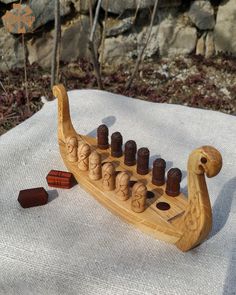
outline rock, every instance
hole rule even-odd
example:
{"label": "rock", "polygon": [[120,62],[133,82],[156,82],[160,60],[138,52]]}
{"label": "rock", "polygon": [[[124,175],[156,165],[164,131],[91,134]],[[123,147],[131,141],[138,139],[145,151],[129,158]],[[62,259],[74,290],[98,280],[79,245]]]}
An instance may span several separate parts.
{"label": "rock", "polygon": [[[88,16],[79,16],[79,17],[62,26],[61,56],[61,60],[68,62],[77,60],[79,58],[89,58],[90,54],[88,48],[88,40],[90,28],[90,21]],[[28,58],[30,63],[37,62],[44,68],[49,68],[51,65],[51,56],[53,48],[53,41],[54,29],[52,31],[45,33],[39,38],[34,38],[29,41],[27,45],[29,54]],[[97,48],[99,46],[101,35],[101,30],[99,26],[97,26],[95,43]]]}
{"label": "rock", "polygon": [[129,17],[122,19],[118,19],[108,18],[106,24],[106,37],[109,37],[116,36],[125,32],[132,28],[133,24],[133,17]]}
{"label": "rock", "polygon": [[172,34],[172,39],[170,39],[165,36],[164,37],[164,42],[160,42],[160,55],[164,56],[169,55],[167,56],[186,55],[194,51],[196,46],[197,36],[197,31],[195,28],[191,27],[185,27],[177,26],[176,28],[175,26],[173,33],[172,33],[170,27],[169,29],[170,37]]}
{"label": "rock", "polygon": [[[127,34],[121,35],[117,37],[106,38],[104,43],[104,47],[103,58],[106,63],[111,64],[121,64],[125,62],[125,61],[129,61],[133,59],[131,58],[136,55],[137,57],[137,34],[131,33]],[[101,54],[101,48],[101,46],[99,50]]]}
{"label": "rock", "polygon": [[3,27],[4,28],[0,28],[0,70],[4,71],[17,67],[23,67],[24,63],[23,47],[20,43],[18,38],[14,38],[11,34],[7,32],[5,28]]}
{"label": "rock", "polygon": [[[197,39],[197,29],[186,24],[186,19],[178,15],[177,9],[160,9],[157,13],[157,18],[160,22],[153,26],[150,39],[144,53],[144,57],[151,57],[157,54],[163,56],[167,56],[184,55],[190,53],[195,50]],[[104,60],[108,63],[122,63],[129,60],[133,57],[137,57],[138,53],[141,49],[146,39],[149,27],[147,26],[143,28],[135,28],[132,32],[126,33],[117,37],[107,38],[105,39],[104,54]]]}
{"label": "rock", "polygon": [[[71,0],[74,5],[75,8],[78,12],[83,13],[88,13],[89,11],[89,2],[90,0]],[[93,8],[94,8],[96,1],[97,0],[91,0],[92,7]]]}
{"label": "rock", "polygon": [[[26,30],[26,33],[35,31],[38,27],[45,25],[48,22],[54,20],[54,14],[55,0],[30,0],[29,5],[35,17],[35,21],[30,29]],[[71,10],[69,4],[71,3],[67,0],[60,0],[60,16],[64,16],[70,13]],[[15,34],[19,33],[18,32],[18,29],[16,26],[16,31],[10,31]],[[14,9],[11,9],[10,12],[14,12]]]}
{"label": "rock", "polygon": [[[161,22],[153,26],[151,36],[149,42],[145,51],[145,56],[151,57],[156,54],[163,56],[168,56],[183,55],[191,53],[195,49],[197,38],[197,33],[196,28],[191,27],[187,25],[183,19],[178,15],[176,10],[169,11],[169,9],[165,11],[158,10],[158,18]],[[143,34],[146,36],[148,27],[138,36],[138,43],[143,47],[143,43],[146,39]]]}
{"label": "rock", "polygon": [[[39,27],[46,24],[48,22],[54,20],[54,14],[55,0],[30,0],[29,4],[32,10],[35,17],[36,17],[32,30],[33,31]],[[69,2],[66,0],[60,0],[60,16],[64,16],[70,13],[70,9]]]}
{"label": "rock", "polygon": [[51,55],[53,48],[53,38],[54,30],[46,33],[44,31],[41,37],[34,37],[30,40],[27,42],[28,56],[28,60],[30,64],[36,62],[41,66],[44,68],[50,68],[52,56]]}
{"label": "rock", "polygon": [[9,4],[14,2],[18,2],[18,0],[1,0],[0,2],[4,3],[5,4]]}
{"label": "rock", "polygon": [[[122,0],[116,1],[106,0],[102,0],[102,7],[105,11],[107,6],[107,1],[109,1],[108,4],[108,11],[115,14],[122,14],[124,11],[129,10],[136,10],[138,5],[138,1],[136,0]],[[181,0],[159,0],[159,2],[158,6],[161,7],[175,7],[181,5]],[[154,6],[155,0],[141,0],[140,3],[139,9],[148,8]]]}
{"label": "rock", "polygon": [[228,1],[224,1],[219,7],[217,15],[216,24],[214,31],[215,46],[216,52],[229,52],[236,56],[236,33],[235,35],[236,27],[236,9],[235,0],[230,0]]}
{"label": "rock", "polygon": [[206,40],[206,45],[205,58],[209,58],[213,56],[215,53],[214,35],[212,31],[210,31],[207,33]]}
{"label": "rock", "polygon": [[206,38],[205,34],[201,34],[203,35],[197,40],[196,51],[196,55],[199,55],[204,56],[205,54],[205,38]]}
{"label": "rock", "polygon": [[201,0],[197,0],[197,1],[192,2],[188,13],[191,20],[200,30],[208,30],[213,29],[215,25],[214,10],[210,2],[208,1]]}
{"label": "rock", "polygon": [[[90,58],[91,56],[88,47],[88,40],[90,32],[90,20],[88,16],[82,15],[75,19],[67,26],[63,26],[62,33],[62,56],[61,56],[63,61],[72,61],[76,60],[80,57],[86,57]],[[98,48],[100,43],[101,35],[101,29],[100,25],[97,25],[95,35],[95,47]]]}

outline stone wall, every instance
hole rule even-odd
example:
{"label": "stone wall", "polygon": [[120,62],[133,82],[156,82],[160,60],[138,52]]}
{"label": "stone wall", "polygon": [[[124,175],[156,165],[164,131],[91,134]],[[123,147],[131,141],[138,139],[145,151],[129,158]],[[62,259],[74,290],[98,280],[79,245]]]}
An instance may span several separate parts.
{"label": "stone wall", "polygon": [[[183,55],[191,53],[200,54],[209,57],[220,51],[236,55],[236,8],[236,0],[215,1],[201,0],[190,1],[180,0],[159,0],[158,8],[151,34],[151,38],[145,52],[146,57]],[[96,47],[104,62],[111,64],[118,64],[136,58],[146,38],[152,10],[155,0],[103,0],[101,12],[99,16],[99,23],[96,29]],[[90,29],[89,0],[60,0],[61,5],[62,37],[61,57],[62,61],[74,61],[80,58],[89,58],[88,39]],[[36,62],[45,68],[50,67],[53,42],[54,10],[54,0],[30,0],[26,2],[31,6],[36,18],[32,31],[25,34],[28,61],[32,63]],[[8,33],[0,20],[0,69],[4,70],[23,65],[23,53],[20,35]],[[20,2],[15,0],[0,0],[0,16],[12,8],[13,2]],[[91,0],[94,10],[97,1]],[[106,20],[104,11],[108,11]]]}

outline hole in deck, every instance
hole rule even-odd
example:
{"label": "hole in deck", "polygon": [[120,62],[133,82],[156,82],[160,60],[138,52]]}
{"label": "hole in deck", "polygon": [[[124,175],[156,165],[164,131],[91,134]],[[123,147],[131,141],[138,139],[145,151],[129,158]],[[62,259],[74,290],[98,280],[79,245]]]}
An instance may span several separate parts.
{"label": "hole in deck", "polygon": [[155,197],[155,194],[151,191],[147,191],[147,199],[150,199]]}
{"label": "hole in deck", "polygon": [[170,209],[170,205],[168,203],[164,202],[158,202],[156,205],[157,209],[165,211]]}

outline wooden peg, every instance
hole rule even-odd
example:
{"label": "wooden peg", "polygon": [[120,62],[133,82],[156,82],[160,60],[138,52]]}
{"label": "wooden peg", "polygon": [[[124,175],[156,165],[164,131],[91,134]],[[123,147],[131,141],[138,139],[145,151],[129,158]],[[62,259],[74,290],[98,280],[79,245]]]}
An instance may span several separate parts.
{"label": "wooden peg", "polygon": [[121,134],[119,133],[121,132],[114,132],[111,136],[111,156],[116,157],[121,157],[122,155],[122,149],[123,139]]}
{"label": "wooden peg", "polygon": [[78,148],[78,168],[83,171],[87,171],[89,167],[89,155],[91,154],[91,150],[89,145],[86,143],[81,143]]}
{"label": "wooden peg", "polygon": [[94,151],[90,154],[89,159],[89,178],[92,180],[97,180],[101,179],[102,175],[101,168],[101,155],[95,151]]}
{"label": "wooden peg", "polygon": [[69,162],[77,162],[78,158],[77,155],[78,141],[76,137],[75,136],[71,136],[66,138],[66,146],[67,154],[67,158]]}
{"label": "wooden peg", "polygon": [[128,199],[129,197],[129,185],[130,175],[126,172],[119,172],[116,178],[116,190],[115,192],[117,197],[122,200],[124,201]]}
{"label": "wooden peg", "polygon": [[165,181],[165,173],[166,163],[164,159],[158,158],[160,159],[156,159],[153,163],[152,176],[152,183],[155,185],[160,186],[164,185]]}
{"label": "wooden peg", "polygon": [[144,175],[148,174],[149,170],[149,157],[150,153],[148,148],[144,147],[143,147],[138,150],[137,165],[137,173],[141,175]]}
{"label": "wooden peg", "polygon": [[132,166],[136,164],[136,160],[137,146],[135,141],[134,140],[130,140],[125,143],[124,157],[124,164],[128,166]]}
{"label": "wooden peg", "polygon": [[169,170],[167,174],[167,175],[166,194],[174,197],[179,195],[180,193],[180,183],[182,178],[182,174],[180,169],[177,168],[173,168]]}
{"label": "wooden peg", "polygon": [[140,213],[144,211],[145,210],[146,198],[147,194],[147,190],[146,186],[142,183],[140,182],[136,182],[138,183],[135,183],[132,189],[131,210],[132,209],[134,212],[139,213]]}
{"label": "wooden peg", "polygon": [[109,147],[109,141],[108,137],[109,133],[108,127],[104,124],[100,125],[97,129],[97,142],[98,148],[102,149],[103,150],[108,149]]}
{"label": "wooden peg", "polygon": [[103,189],[106,191],[111,191],[115,189],[115,169],[114,165],[110,162],[106,162],[102,167],[102,181]]}

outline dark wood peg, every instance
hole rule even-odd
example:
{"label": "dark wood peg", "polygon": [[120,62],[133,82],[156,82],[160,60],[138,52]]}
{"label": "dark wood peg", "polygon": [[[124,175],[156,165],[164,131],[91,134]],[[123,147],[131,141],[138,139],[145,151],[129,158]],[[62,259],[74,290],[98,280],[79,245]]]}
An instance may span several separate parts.
{"label": "dark wood peg", "polygon": [[120,132],[114,132],[111,136],[111,156],[116,157],[121,157],[123,152],[122,153],[122,148],[123,140],[122,136]]}
{"label": "dark wood peg", "polygon": [[100,125],[97,129],[97,142],[98,148],[102,149],[103,150],[108,149],[109,147],[109,141],[108,137],[109,133],[108,127],[104,124]]}
{"label": "dark wood peg", "polygon": [[177,168],[173,168],[169,170],[167,174],[167,175],[166,194],[174,197],[179,195],[180,193],[180,183],[182,178],[182,174],[180,169]]}
{"label": "dark wood peg", "polygon": [[134,140],[130,140],[126,142],[124,152],[124,164],[128,166],[132,166],[136,164],[136,160],[137,146],[135,141]]}
{"label": "dark wood peg", "polygon": [[149,157],[150,153],[148,148],[144,147],[143,147],[139,149],[137,155],[137,173],[141,175],[145,175],[148,174],[149,170]]}
{"label": "dark wood peg", "polygon": [[158,158],[153,162],[152,177],[152,183],[155,185],[160,186],[164,185],[165,181],[165,175],[166,163],[164,159]]}

